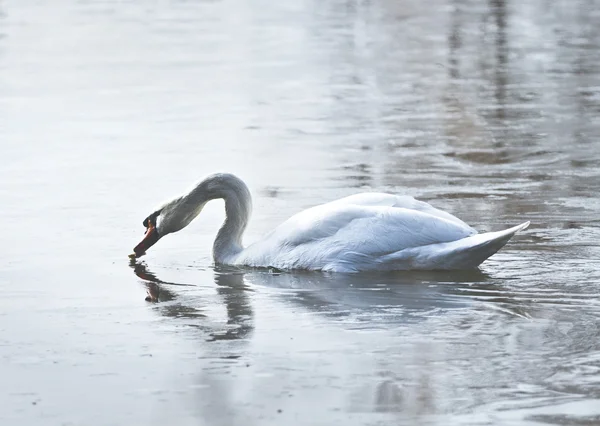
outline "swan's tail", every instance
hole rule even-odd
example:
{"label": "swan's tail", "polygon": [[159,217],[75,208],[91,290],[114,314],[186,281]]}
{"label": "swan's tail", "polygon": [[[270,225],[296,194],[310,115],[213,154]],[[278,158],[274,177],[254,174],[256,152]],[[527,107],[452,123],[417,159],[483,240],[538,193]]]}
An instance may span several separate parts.
{"label": "swan's tail", "polygon": [[477,234],[452,242],[435,244],[417,249],[410,249],[391,254],[382,259],[387,264],[397,262],[403,263],[409,260],[411,268],[420,269],[466,269],[475,268],[503,247],[516,233],[525,229],[530,225],[529,221],[514,227],[500,231]]}
{"label": "swan's tail", "polygon": [[478,266],[487,259],[503,247],[516,233],[525,229],[529,226],[530,222],[527,222],[505,230],[474,235],[451,243],[445,243],[444,253],[438,254],[442,264],[449,263],[446,267],[448,269],[460,269],[473,268]]}

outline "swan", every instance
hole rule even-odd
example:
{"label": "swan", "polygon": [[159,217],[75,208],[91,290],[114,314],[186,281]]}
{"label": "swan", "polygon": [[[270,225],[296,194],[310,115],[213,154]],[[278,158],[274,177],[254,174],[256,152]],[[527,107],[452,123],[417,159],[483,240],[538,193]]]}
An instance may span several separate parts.
{"label": "swan", "polygon": [[480,234],[474,229],[456,217],[410,196],[399,196],[386,193],[359,193],[301,211],[282,223],[260,240],[247,247],[242,246],[242,236],[248,224],[252,208],[250,191],[244,182],[233,174],[215,173],[200,181],[191,191],[164,204],[142,221],[146,229],[145,236],[129,257],[139,258],[161,238],[184,228],[201,212],[206,203],[214,199],[224,199],[226,218],[215,239],[213,246],[213,256],[215,264],[255,267],[268,267],[284,270],[307,270],[351,273],[370,270],[442,270],[475,268],[505,245],[513,235],[529,226],[529,221],[505,230]]}

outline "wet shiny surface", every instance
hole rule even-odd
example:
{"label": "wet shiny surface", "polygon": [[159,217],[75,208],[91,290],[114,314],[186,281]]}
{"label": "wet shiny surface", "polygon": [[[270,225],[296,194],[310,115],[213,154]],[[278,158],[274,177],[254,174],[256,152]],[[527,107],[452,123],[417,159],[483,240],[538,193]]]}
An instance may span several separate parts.
{"label": "wet shiny surface", "polygon": [[[287,2],[171,1],[7,1],[0,3],[0,214],[3,242],[0,248],[0,423],[49,425],[170,424],[186,425],[595,424],[600,421],[600,283],[599,214],[600,164],[600,11],[592,2],[442,1]],[[190,227],[161,241],[140,261],[129,263],[127,255],[143,234],[142,220],[159,204],[215,170],[235,173],[246,181],[254,194],[254,214],[245,240],[249,243],[298,210],[358,191],[374,190],[413,195],[453,213],[481,231],[498,230],[530,219],[533,224],[475,272],[338,275],[214,269],[209,250],[223,215],[221,202],[212,203]]]}

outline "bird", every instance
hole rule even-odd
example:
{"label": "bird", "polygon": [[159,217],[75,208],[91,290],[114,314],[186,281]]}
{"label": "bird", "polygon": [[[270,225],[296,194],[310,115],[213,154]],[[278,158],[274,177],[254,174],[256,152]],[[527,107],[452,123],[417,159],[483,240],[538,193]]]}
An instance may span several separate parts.
{"label": "bird", "polygon": [[359,193],[309,208],[293,215],[257,241],[247,247],[243,247],[242,238],[252,213],[252,199],[248,187],[239,177],[229,173],[214,173],[204,178],[188,192],[163,204],[142,221],[146,229],[144,237],[130,256],[133,260],[144,255],[148,249],[165,236],[182,230],[196,218],[208,202],[215,199],[223,199],[225,204],[225,219],[214,240],[212,252],[214,264],[258,268],[273,268],[279,270],[303,270],[346,273],[354,273],[366,271],[429,270],[455,270],[476,268],[505,245],[516,233],[529,227],[530,221],[500,231],[480,233],[453,215],[411,196],[376,192]]}

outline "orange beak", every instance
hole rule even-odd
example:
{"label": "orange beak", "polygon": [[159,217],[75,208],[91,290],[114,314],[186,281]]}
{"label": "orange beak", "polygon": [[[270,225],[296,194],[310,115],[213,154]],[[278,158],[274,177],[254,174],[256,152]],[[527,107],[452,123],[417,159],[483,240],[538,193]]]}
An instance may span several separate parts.
{"label": "orange beak", "polygon": [[155,226],[149,222],[145,235],[141,242],[133,249],[136,257],[138,258],[144,255],[147,249],[156,243],[160,238]]}

